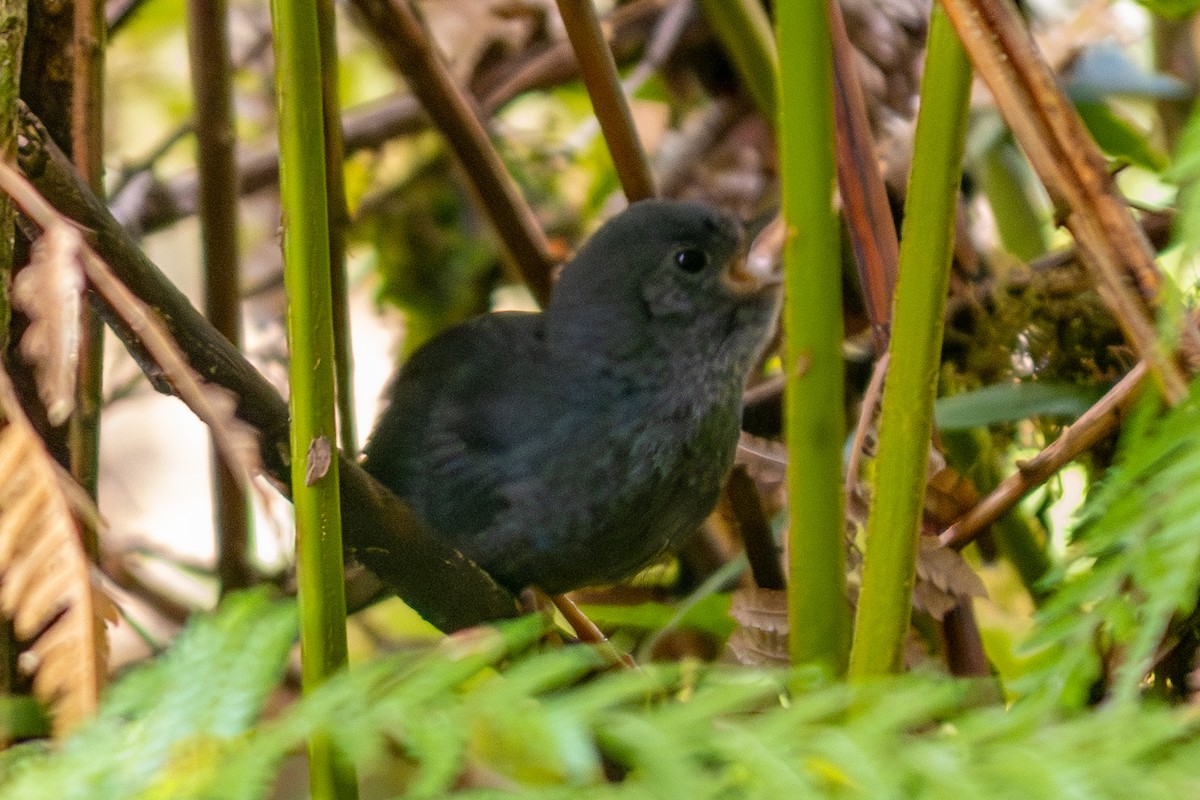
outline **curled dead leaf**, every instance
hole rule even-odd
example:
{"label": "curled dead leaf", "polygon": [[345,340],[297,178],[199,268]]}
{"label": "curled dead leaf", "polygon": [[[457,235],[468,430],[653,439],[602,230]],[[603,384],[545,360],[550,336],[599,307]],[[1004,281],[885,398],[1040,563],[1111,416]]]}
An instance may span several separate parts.
{"label": "curled dead leaf", "polygon": [[84,281],[80,258],[84,241],[78,229],[64,222],[46,228],[44,234],[33,243],[30,263],[14,277],[12,301],[31,321],[19,344],[21,354],[33,364],[39,396],[46,408],[48,418],[52,425],[61,425],[73,412],[81,303]]}
{"label": "curled dead leaf", "polygon": [[728,640],[727,650],[741,664],[756,666],[779,666],[789,664],[788,637],[789,626],[786,590],[746,588],[734,591],[729,614],[739,624]]}

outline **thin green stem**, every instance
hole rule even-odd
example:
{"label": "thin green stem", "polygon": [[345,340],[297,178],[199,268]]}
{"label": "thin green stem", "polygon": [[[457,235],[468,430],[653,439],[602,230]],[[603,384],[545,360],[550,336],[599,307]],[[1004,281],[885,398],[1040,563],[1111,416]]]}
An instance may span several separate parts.
{"label": "thin green stem", "polygon": [[[308,694],[346,663],[345,608],[338,463],[336,453],[334,356],[319,34],[316,4],[302,0],[275,0],[271,3],[276,52],[284,235],[285,278],[289,303],[288,321],[290,352],[291,472],[296,521],[298,599],[301,622],[302,686]],[[309,744],[310,786],[313,798],[352,798],[357,796],[354,774],[342,763],[327,737],[315,735]]]}
{"label": "thin green stem", "polygon": [[970,62],[939,5],[932,18],[900,252],[900,266],[892,336],[891,359],[883,396],[874,499],[867,525],[865,558],[849,672],[852,679],[858,680],[899,670],[903,645],[911,615],[911,596],[926,481],[926,469],[942,337],[971,74]]}
{"label": "thin green stem", "polygon": [[848,612],[845,595],[842,472],[841,447],[844,434],[840,233],[834,207],[835,159],[830,28],[827,6],[823,3],[783,3],[776,6],[780,57],[780,139],[783,212],[789,233],[784,251],[786,298],[784,314],[786,395],[785,412],[788,447],[790,655],[795,663],[819,662],[836,674],[844,671],[848,639]]}
{"label": "thin green stem", "polygon": [[[777,53],[769,19],[760,0],[700,0],[699,4],[705,18],[734,64],[736,70],[758,108],[773,125],[777,119],[777,89],[780,57]],[[790,48],[792,40],[780,40]]]}
{"label": "thin green stem", "polygon": [[353,382],[353,357],[348,298],[348,287],[346,267],[346,233],[350,220],[344,185],[344,142],[338,86],[338,58],[333,0],[318,0],[317,7],[321,52],[322,91],[329,224],[330,260],[339,440],[342,451],[350,460],[357,457],[358,449]]}

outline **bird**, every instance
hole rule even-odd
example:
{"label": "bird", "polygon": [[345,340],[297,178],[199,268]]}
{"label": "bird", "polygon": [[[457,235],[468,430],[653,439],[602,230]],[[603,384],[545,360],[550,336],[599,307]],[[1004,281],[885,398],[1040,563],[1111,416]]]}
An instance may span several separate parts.
{"label": "bird", "polygon": [[403,365],[385,391],[383,409],[364,448],[363,468],[409,504],[421,521],[514,594],[531,587],[552,594],[621,581],[682,544],[712,511],[733,462],[739,433],[744,386],[776,324],[780,294],[777,278],[752,275],[744,266],[745,234],[735,218],[701,203],[652,199],[635,202],[600,226],[563,268],[542,312],[492,312],[453,326],[424,343]]}

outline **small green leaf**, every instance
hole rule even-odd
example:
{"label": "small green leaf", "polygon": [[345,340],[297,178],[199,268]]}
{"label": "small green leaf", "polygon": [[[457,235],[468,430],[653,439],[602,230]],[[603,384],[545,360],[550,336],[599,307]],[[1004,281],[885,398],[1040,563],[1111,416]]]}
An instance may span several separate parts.
{"label": "small green leaf", "polygon": [[1181,20],[1193,14],[1200,6],[1200,0],[1137,0],[1140,4],[1144,6],[1157,16],[1175,20]]}
{"label": "small green leaf", "polygon": [[1098,393],[1072,385],[1037,382],[1022,382],[994,385],[938,399],[935,404],[935,417],[939,430],[959,430],[1011,422],[1038,416],[1062,417],[1073,420],[1086,411],[1098,398]]}
{"label": "small green leaf", "polygon": [[1117,115],[1104,102],[1078,102],[1076,108],[1082,119],[1100,147],[1112,157],[1125,160],[1132,164],[1156,172],[1164,169],[1169,165],[1165,155],[1151,146],[1143,134],[1132,125]]}
{"label": "small green leaf", "polygon": [[[677,610],[671,605],[649,602],[636,605],[614,605],[590,604],[583,607],[584,612],[601,627],[622,627],[648,631],[658,630],[671,621]],[[697,602],[680,620],[679,627],[697,630],[723,639],[732,632],[734,625],[728,614],[730,599],[727,593],[709,596]]]}

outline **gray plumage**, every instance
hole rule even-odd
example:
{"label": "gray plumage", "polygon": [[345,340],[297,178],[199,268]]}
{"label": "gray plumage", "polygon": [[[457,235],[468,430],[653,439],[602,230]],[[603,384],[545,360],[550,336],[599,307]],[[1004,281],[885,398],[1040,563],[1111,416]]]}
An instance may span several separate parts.
{"label": "gray plumage", "polygon": [[386,406],[366,447],[365,468],[406,501],[426,523],[513,592],[532,584],[553,593],[625,578],[692,533],[711,510],[733,459],[740,424],[741,396],[746,377],[775,321],[778,293],[730,272],[743,247],[741,230],[734,221],[702,204],[643,200],[612,219],[591,238],[565,268],[544,313],[496,313],[472,319],[435,337],[415,353],[391,384]]}

